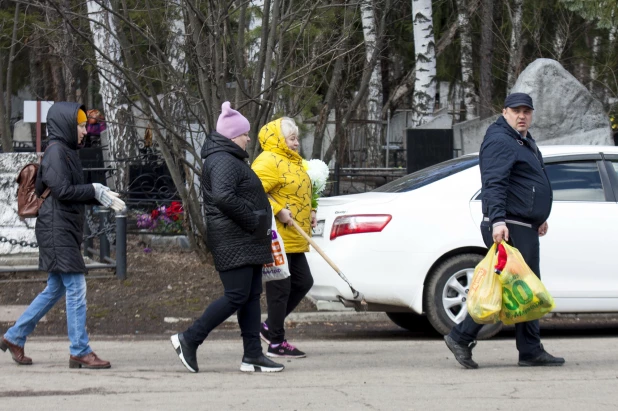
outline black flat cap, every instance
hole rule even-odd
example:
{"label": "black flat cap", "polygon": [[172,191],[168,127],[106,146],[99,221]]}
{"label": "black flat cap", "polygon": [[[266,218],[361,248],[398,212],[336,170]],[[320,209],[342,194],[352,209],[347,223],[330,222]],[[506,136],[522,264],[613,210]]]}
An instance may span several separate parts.
{"label": "black flat cap", "polygon": [[517,107],[524,106],[528,107],[534,110],[532,99],[529,94],[523,93],[512,93],[505,98],[504,104],[504,108],[508,107],[513,108]]}

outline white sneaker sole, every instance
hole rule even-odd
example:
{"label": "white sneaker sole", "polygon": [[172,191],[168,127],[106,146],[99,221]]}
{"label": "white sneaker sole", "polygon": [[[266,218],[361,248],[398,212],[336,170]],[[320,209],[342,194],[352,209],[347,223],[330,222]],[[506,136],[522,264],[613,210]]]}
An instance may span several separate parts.
{"label": "white sneaker sole", "polygon": [[300,355],[281,355],[273,353],[268,352],[267,351],[266,356],[273,358],[283,358],[296,359],[305,358],[306,356],[306,354]]}
{"label": "white sneaker sole", "polygon": [[279,372],[283,370],[285,366],[275,367],[268,367],[257,365],[241,362],[240,371],[245,372]]}
{"label": "white sneaker sole", "polygon": [[264,336],[260,331],[260,339],[266,343],[266,344],[270,344],[270,340],[268,340],[268,339],[264,337]]}
{"label": "white sneaker sole", "polygon": [[189,371],[193,373],[197,373],[198,371],[193,369],[187,362],[184,357],[179,339],[177,334],[171,336],[170,340],[173,347],[176,352],[182,363]]}

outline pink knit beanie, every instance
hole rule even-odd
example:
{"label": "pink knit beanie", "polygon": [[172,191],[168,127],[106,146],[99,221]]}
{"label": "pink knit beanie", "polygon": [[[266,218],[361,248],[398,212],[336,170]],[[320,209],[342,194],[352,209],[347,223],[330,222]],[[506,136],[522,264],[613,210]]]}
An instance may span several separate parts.
{"label": "pink knit beanie", "polygon": [[222,111],[218,119],[216,127],[216,131],[220,134],[229,139],[232,139],[250,131],[250,125],[248,120],[240,113],[230,107],[230,102],[227,101],[222,104]]}

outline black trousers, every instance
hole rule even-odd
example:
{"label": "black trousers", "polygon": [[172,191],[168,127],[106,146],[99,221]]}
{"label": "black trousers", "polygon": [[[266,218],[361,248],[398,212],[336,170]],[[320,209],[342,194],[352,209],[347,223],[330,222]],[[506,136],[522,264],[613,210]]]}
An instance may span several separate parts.
{"label": "black trousers", "polygon": [[266,282],[266,293],[268,317],[266,321],[269,331],[271,344],[278,344],[283,342],[285,338],[284,322],[286,317],[294,310],[313,285],[313,279],[304,253],[286,253],[290,270],[290,277],[283,280],[272,281]]}
{"label": "black trousers", "polygon": [[[540,278],[540,255],[538,231],[534,229],[515,224],[507,224],[509,232],[509,244],[518,249],[528,265],[536,275]],[[516,345],[519,352],[519,360],[529,360],[539,355],[543,350],[540,340],[540,329],[538,320],[515,324],[516,338]],[[449,335],[457,342],[466,345],[475,340],[483,325],[478,324],[468,315],[464,320],[452,329]],[[481,230],[485,244],[489,248],[493,243],[492,234],[493,228],[489,222],[483,222],[481,225]]]}
{"label": "black trousers", "polygon": [[201,345],[211,331],[236,312],[243,340],[244,355],[255,358],[262,355],[262,349],[259,336],[261,311],[260,310],[260,295],[262,291],[262,265],[251,265],[220,272],[220,278],[224,287],[224,295],[210,304],[200,318],[195,321],[193,325],[186,330],[183,335],[188,344]]}

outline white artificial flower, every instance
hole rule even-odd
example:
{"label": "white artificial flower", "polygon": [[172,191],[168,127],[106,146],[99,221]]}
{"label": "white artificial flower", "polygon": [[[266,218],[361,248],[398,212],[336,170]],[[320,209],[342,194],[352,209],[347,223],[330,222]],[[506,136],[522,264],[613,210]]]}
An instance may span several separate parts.
{"label": "white artificial flower", "polygon": [[324,190],[329,177],[329,169],[327,165],[322,160],[316,159],[312,159],[307,162],[307,173],[310,178],[312,183],[313,189],[315,195],[320,195]]}

